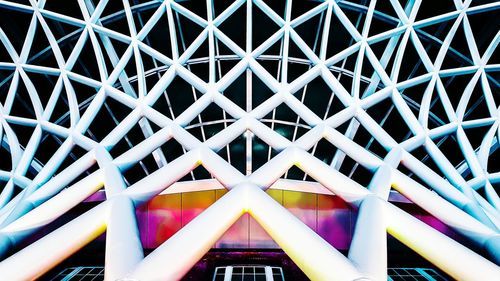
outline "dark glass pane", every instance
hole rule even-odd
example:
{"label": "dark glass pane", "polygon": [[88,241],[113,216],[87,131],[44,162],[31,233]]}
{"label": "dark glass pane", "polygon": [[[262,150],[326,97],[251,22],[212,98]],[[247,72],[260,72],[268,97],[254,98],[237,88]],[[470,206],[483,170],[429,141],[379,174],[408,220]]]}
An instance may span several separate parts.
{"label": "dark glass pane", "polygon": [[224,279],[224,275],[216,275],[214,280],[217,281],[223,281]]}
{"label": "dark glass pane", "polygon": [[255,273],[265,273],[265,268],[261,267],[256,267],[255,269]]}

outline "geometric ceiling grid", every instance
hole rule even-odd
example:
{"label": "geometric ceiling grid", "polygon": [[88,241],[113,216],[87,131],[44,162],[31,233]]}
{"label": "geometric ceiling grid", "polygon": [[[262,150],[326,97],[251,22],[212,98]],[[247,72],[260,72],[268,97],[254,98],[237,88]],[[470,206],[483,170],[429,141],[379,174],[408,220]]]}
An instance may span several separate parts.
{"label": "geometric ceiling grid", "polygon": [[[183,277],[241,215],[249,213],[311,280],[387,280],[387,232],[452,277],[465,280],[500,280],[500,165],[500,90],[498,58],[500,2],[450,0],[433,6],[427,1],[284,1],[238,0],[228,4],[217,1],[100,1],[0,0],[0,56],[0,276],[12,281],[37,278],[100,235],[106,233],[105,280],[177,280]],[[277,181],[317,182],[356,209],[358,216],[348,256],[342,254],[264,192]],[[179,182],[190,181],[193,192],[200,180],[214,180],[229,191],[145,258],[141,244],[134,210]],[[387,201],[391,190],[398,192],[488,253],[482,256],[436,230]],[[102,189],[106,200],[68,223],[21,248],[32,235]]]}

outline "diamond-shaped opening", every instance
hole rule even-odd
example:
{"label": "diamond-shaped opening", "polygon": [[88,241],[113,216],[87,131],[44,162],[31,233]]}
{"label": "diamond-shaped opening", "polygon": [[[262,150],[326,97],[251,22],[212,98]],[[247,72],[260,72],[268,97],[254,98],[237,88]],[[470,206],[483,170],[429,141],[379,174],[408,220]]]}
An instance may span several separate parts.
{"label": "diamond-shaped opening", "polygon": [[40,143],[35,153],[34,158],[35,158],[37,162],[41,163],[42,165],[46,164],[49,160],[60,147],[62,143],[64,140],[50,133],[44,132],[43,131]]}
{"label": "diamond-shaped opening", "polygon": [[116,100],[111,98],[107,98],[104,102],[103,104],[103,108],[107,110],[106,111],[110,113],[114,121],[119,123],[125,119],[125,117],[129,115],[132,110],[120,102]]}
{"label": "diamond-shaped opening", "polygon": [[7,145],[2,145],[0,148],[0,158],[4,160],[0,161],[0,170],[5,171],[11,171],[12,169],[12,155],[8,149],[10,149],[8,147],[9,143],[8,140],[4,140],[1,142],[5,141]]}
{"label": "diamond-shaped opening", "polygon": [[180,2],[175,2],[178,4],[202,18],[205,19],[207,19],[207,4],[198,3],[194,1],[178,1]]}
{"label": "diamond-shaped opening", "polygon": [[412,42],[408,42],[405,49],[401,63],[400,69],[399,70],[398,81],[405,81],[410,79],[416,77],[426,74],[428,72],[421,58],[420,59],[421,54],[417,50]]}
{"label": "diamond-shaped opening", "polygon": [[265,82],[264,82],[256,75],[252,73],[252,109],[256,108],[257,107],[264,102],[270,98],[275,94],[268,86]]}
{"label": "diamond-shaped opening", "polygon": [[287,75],[288,73],[287,81],[290,82],[294,80],[306,72],[311,68],[312,64],[309,59],[291,38],[289,42],[288,57],[289,55],[288,64],[288,70]]}
{"label": "diamond-shaped opening", "polygon": [[5,101],[14,76],[15,70],[16,72],[15,68],[6,68],[4,69],[0,69],[0,104],[5,105]]}
{"label": "diamond-shaped opening", "polygon": [[281,77],[280,72],[281,74],[281,68],[282,64],[281,59],[277,58],[279,57],[275,55],[260,55],[258,59],[259,64],[274,78],[278,81],[281,81]]}
{"label": "diamond-shaped opening", "polygon": [[77,60],[71,71],[80,75],[91,78],[95,80],[100,81],[99,67],[97,63],[96,54],[93,48],[92,43],[89,38],[87,39],[81,51],[78,56]]}
{"label": "diamond-shaped opening", "polygon": [[464,161],[464,156],[459,144],[458,144],[455,133],[451,135],[447,135],[443,137],[436,139],[434,139],[434,141],[441,151],[446,157],[449,162],[454,166],[456,167],[461,163]]}
{"label": "diamond-shaped opening", "polygon": [[209,40],[207,39],[203,41],[203,42],[193,54],[188,61],[186,67],[194,74],[206,82],[208,82],[209,78],[209,65],[208,61],[209,57]]}
{"label": "diamond-shaped opening", "polygon": [[495,10],[484,11],[484,12],[467,15],[468,20],[469,20],[472,32],[480,54],[482,56],[493,41],[499,29],[491,25],[486,24],[484,23],[494,22],[498,20],[498,12],[499,11]]}
{"label": "diamond-shaped opening", "polygon": [[[76,42],[80,37],[84,29],[84,28],[53,19],[48,17],[43,17],[49,27],[50,30],[54,36],[63,55],[66,60],[69,56],[73,50],[74,46]],[[62,39],[68,35],[71,34],[69,38]]]}
{"label": "diamond-shaped opening", "polygon": [[387,44],[393,39],[397,39],[394,46],[399,46],[401,42],[401,35],[396,37],[390,37],[384,40],[381,40],[370,44],[370,48],[375,55],[379,59],[380,64],[387,74],[391,73],[393,69],[396,57],[397,51],[396,53],[396,48],[391,48],[391,45]]}
{"label": "diamond-shaped opening", "polygon": [[[489,173],[500,172],[499,162],[498,159],[500,159],[500,149],[496,148],[498,149],[491,149],[489,154],[488,161],[488,165],[487,170]],[[496,189],[498,194],[499,190],[499,189]],[[497,187],[499,186],[497,185],[496,185]]]}
{"label": "diamond-shaped opening", "polygon": [[330,165],[331,164],[334,157],[338,150],[338,148],[336,147],[328,141],[326,139],[322,138],[309,150],[310,153],[323,162],[328,165]]}
{"label": "diamond-shaped opening", "polygon": [[[116,101],[110,98],[104,102],[104,103],[99,110],[85,133],[85,135],[99,142],[103,140],[131,111],[131,109]],[[131,130],[128,134],[132,137],[137,137],[136,132],[139,136],[143,136],[142,129],[137,129],[138,125],[137,123]],[[134,142],[135,144],[139,142]]]}
{"label": "diamond-shaped opening", "polygon": [[330,88],[325,82],[321,76],[318,76],[303,87],[293,95],[297,98],[319,117],[323,119],[327,118],[328,114],[331,109],[334,98],[333,93]]}
{"label": "diamond-shaped opening", "polygon": [[215,18],[217,17],[227,9],[230,5],[234,3],[234,1],[225,0],[223,1],[212,1],[213,11],[214,16]]}
{"label": "diamond-shaped opening", "polygon": [[35,33],[33,41],[31,45],[27,61],[29,64],[33,64],[43,66],[58,68],[58,66],[54,54],[47,38],[43,29],[39,26],[39,30]]}
{"label": "diamond-shaped opening", "polygon": [[[302,40],[309,46],[309,48],[315,52],[315,54],[319,56],[320,46],[321,37],[324,25],[324,11],[323,11],[299,25],[294,27],[295,32],[299,35]],[[311,6],[311,2],[304,2]],[[292,14],[294,10],[292,7]]]}
{"label": "diamond-shaped opening", "polygon": [[421,83],[405,88],[399,88],[399,91],[403,98],[414,114],[417,118],[419,116],[419,112],[425,92],[429,85],[428,81]]}
{"label": "diamond-shaped opening", "polygon": [[[137,98],[139,89],[138,86],[138,71],[136,61],[133,54],[128,60],[120,74],[125,75],[126,79],[125,81],[119,79],[115,82],[114,87],[123,91],[127,94]],[[130,86],[133,91],[132,93],[130,90]]]}
{"label": "diamond-shaped opening", "polygon": [[244,51],[246,47],[246,16],[247,18],[246,11],[246,5],[242,5],[222,22],[222,23],[217,27]]}
{"label": "diamond-shaped opening", "polygon": [[[0,7],[0,13],[3,17],[0,17],[0,26],[13,46],[19,55],[22,50],[23,45],[26,38],[25,36],[19,36],[28,34],[28,31],[33,14],[29,13],[22,12],[17,10],[8,8]],[[28,5],[31,6],[31,4]]]}
{"label": "diamond-shaped opening", "polygon": [[154,157],[152,153],[151,153],[130,167],[125,171],[122,172],[123,177],[126,184],[130,186],[136,183],[155,171],[159,169],[159,166]]}
{"label": "diamond-shaped opening", "polygon": [[432,100],[430,106],[429,115],[429,119],[428,128],[431,129],[436,128],[442,125],[446,124],[450,122],[450,119],[444,106],[443,100],[442,100],[437,91],[436,87],[435,86]]}
{"label": "diamond-shaped opening", "polygon": [[214,37],[215,41],[215,48],[216,70],[216,76],[217,80],[221,79],[224,76],[232,69],[237,65],[237,63],[241,61],[239,56],[238,56],[228,47],[221,41],[216,37]]}
{"label": "diamond-shaped opening", "polygon": [[175,28],[176,32],[177,44],[179,47],[179,54],[182,54],[193,42],[202,32],[203,28],[196,23],[191,20],[192,19],[187,18],[182,14],[174,10],[175,22]]}
{"label": "diamond-shaped opening", "polygon": [[[116,56],[116,60],[108,70],[110,74],[117,62],[122,58],[129,46],[129,42],[123,42],[114,38],[103,33],[99,33],[99,31],[95,30],[103,54],[107,67],[110,62],[107,61],[112,57]],[[108,47],[105,49],[105,42]],[[161,47],[160,49],[155,49],[161,52]],[[164,32],[166,31],[161,31]]]}
{"label": "diamond-shaped opening", "polygon": [[209,171],[204,167],[201,165],[199,165],[188,174],[187,174],[182,178],[179,181],[179,182],[195,180],[201,180],[212,179],[213,177]]}
{"label": "diamond-shaped opening", "polygon": [[23,149],[25,149],[35,129],[35,127],[12,123],[9,123],[10,128],[12,129],[16,136],[19,143]]}
{"label": "diamond-shaped opening", "polygon": [[[275,33],[279,30],[279,26],[260,9],[256,6],[252,6],[252,25],[253,23],[252,32],[252,44],[254,50],[258,47],[268,39]],[[265,26],[265,28],[261,27]]]}
{"label": "diamond-shaped opening", "polygon": [[329,57],[333,56],[338,53],[351,46],[355,43],[355,41],[344,25],[335,13],[332,13],[330,24],[330,27],[328,35],[328,45],[326,54],[328,58]]}
{"label": "diamond-shaped opening", "polygon": [[[134,145],[127,135],[121,139],[115,144],[111,148],[109,151],[110,155],[114,158],[116,158],[130,149],[134,147]],[[145,119],[144,120],[148,123],[154,134],[155,133],[159,130],[159,127],[154,124],[155,123],[149,122]],[[144,135],[144,134],[141,129],[141,134]]]}
{"label": "diamond-shaped opening", "polygon": [[373,171],[368,170],[353,159],[349,155],[345,155],[345,157],[342,161],[339,171],[340,172],[345,175],[359,184],[364,186],[368,186],[373,176]]}
{"label": "diamond-shaped opening", "polygon": [[262,119],[260,121],[268,126],[276,132],[281,135],[290,140],[294,141],[299,138],[311,128],[311,127],[291,109],[284,102],[270,112]]}
{"label": "diamond-shaped opening", "polygon": [[163,114],[174,119],[181,114],[199,98],[203,95],[186,81],[179,76],[176,76],[169,85],[164,92],[164,95],[159,98],[153,105],[154,109]]}
{"label": "diamond-shaped opening", "polygon": [[[454,109],[456,109],[462,97],[464,92],[469,85],[474,74],[474,73],[470,74],[458,75],[446,77],[441,77],[441,81],[442,81],[448,97]],[[476,80],[475,84],[480,84]]]}
{"label": "diamond-shaped opening", "polygon": [[[285,16],[286,5],[286,1],[266,1],[265,5],[266,5],[272,10],[279,16],[282,18],[286,17]],[[254,7],[257,8],[257,6]]]}
{"label": "diamond-shaped opening", "polygon": [[[149,94],[154,87],[160,80],[163,75],[167,69],[169,68],[165,66],[164,69],[157,60],[158,68],[158,69],[146,72],[145,77],[145,81],[147,94]],[[161,96],[160,94],[160,98],[162,98]],[[150,59],[154,60],[153,58]]]}
{"label": "diamond-shaped opening", "polygon": [[13,103],[10,111],[10,115],[14,116],[23,117],[31,119],[36,119],[34,107],[26,87],[22,79],[19,79],[17,89]]}
{"label": "diamond-shaped opening", "polygon": [[391,98],[387,98],[375,105],[366,110],[373,120],[374,120],[398,143],[402,142],[413,136],[413,134],[409,128],[405,120],[398,110],[394,105]]}
{"label": "diamond-shaped opening", "polygon": [[278,152],[251,132],[248,132],[244,135],[252,138],[252,172],[260,168],[267,163],[274,157],[278,154]]}
{"label": "diamond-shaped opening", "polygon": [[74,18],[78,19],[83,20],[83,16],[81,11],[80,6],[77,2],[72,2],[68,3],[68,1],[62,0],[54,0],[50,1],[46,1],[48,2],[44,5],[44,10],[48,10],[51,11]]}
{"label": "diamond-shaped opening", "polygon": [[[379,73],[377,72],[368,58],[364,56],[363,61],[361,68],[361,76],[357,79],[359,79],[359,97],[365,97],[369,96],[379,89],[383,88],[384,84],[381,82],[381,78]],[[354,94],[354,86],[353,84],[351,92]],[[375,85],[371,88],[368,87],[373,83]]]}
{"label": "diamond-shaped opening", "polygon": [[[77,100],[80,112],[80,115],[82,115],[86,109],[97,93],[98,88],[84,84],[81,83],[70,78],[71,83],[66,87],[72,87],[75,93]],[[64,97],[67,98],[67,96]]]}
{"label": "diamond-shaped opening", "polygon": [[[254,77],[253,73],[244,71],[224,90],[223,95],[229,99],[242,109],[247,111],[247,79],[248,75],[252,75],[252,79],[259,79],[256,77]],[[253,94],[249,93],[252,97],[252,99],[254,95],[260,95],[260,92],[256,91],[252,89]],[[253,80],[252,83],[253,85]]]}
{"label": "diamond-shaped opening", "polygon": [[[164,63],[158,60],[149,54],[141,48],[139,48],[140,58],[142,62],[144,71],[145,71],[146,81],[147,81],[148,76],[159,72],[163,70],[168,68]],[[152,88],[150,84],[148,88],[148,89]]]}
{"label": "diamond-shaped opening", "polygon": [[[397,14],[394,7],[391,2],[385,1],[378,1],[375,5],[375,11],[382,13],[380,14],[374,14],[370,25],[369,36],[380,34],[389,30],[396,28],[400,22],[399,16]],[[363,26],[363,24],[360,25]]]}
{"label": "diamond-shaped opening", "polygon": [[486,102],[485,96],[482,85],[479,80],[474,87],[467,104],[464,114],[464,120],[471,120],[484,118],[488,118],[494,116],[495,112],[491,113]]}
{"label": "diamond-shaped opening", "polygon": [[[68,102],[67,98],[67,94],[64,86],[60,88],[62,89],[58,95],[57,100],[53,108],[52,114],[50,116],[49,121],[56,124],[61,126],[68,127],[70,126],[69,118],[70,118]],[[47,106],[44,110],[48,110]],[[57,96],[57,93],[53,93],[56,94]]]}
{"label": "diamond-shaped opening", "polygon": [[442,69],[447,69],[459,67],[469,66],[474,64],[472,60],[471,52],[470,51],[464,30],[463,22],[461,23],[452,39],[444,60],[443,63]]}
{"label": "diamond-shaped opening", "polygon": [[353,141],[360,145],[360,146],[364,147],[364,149],[379,157],[379,158],[384,159],[388,152],[364,127],[360,125],[356,131],[356,133],[353,139]]}
{"label": "diamond-shaped opening", "polygon": [[49,100],[54,89],[55,84],[58,78],[50,75],[31,72],[26,72],[30,80],[33,84],[36,90],[38,98],[39,98],[43,107],[45,108]]}
{"label": "diamond-shaped opening", "polygon": [[[359,50],[337,61],[329,67],[332,72],[336,75],[340,73],[351,76],[352,77],[356,63]],[[350,89],[350,83],[349,86],[347,89]]]}
{"label": "diamond-shaped opening", "polygon": [[216,104],[212,103],[204,109],[196,118],[191,121],[189,125],[185,127],[186,130],[201,141],[204,141],[208,139],[221,131],[234,122],[234,119]]}
{"label": "diamond-shaped opening", "polygon": [[435,44],[440,45],[442,44],[431,37],[433,37],[437,39],[442,42],[443,42],[451,29],[453,25],[455,19],[448,19],[450,20],[441,21],[433,24],[422,26],[416,27],[415,31],[416,31],[423,44]]}
{"label": "diamond-shaped opening", "polygon": [[416,21],[429,18],[436,16],[445,14],[449,12],[452,12],[457,10],[453,2],[443,1],[438,2],[440,3],[433,3],[429,2],[421,4],[418,10]]}
{"label": "diamond-shaped opening", "polygon": [[[13,61],[11,57],[3,43],[0,43],[0,62],[4,62],[13,63]],[[4,71],[3,67],[1,70],[0,68],[0,83],[4,80],[5,76],[2,72]]]}
{"label": "diamond-shaped opening", "polygon": [[100,21],[104,27],[122,34],[130,37],[130,32],[128,24],[127,18],[124,11],[124,5],[118,1],[111,1],[106,4],[103,11],[100,16]]}
{"label": "diamond-shaped opening", "polygon": [[[446,37],[451,28],[451,23],[444,22],[439,25],[434,25],[426,26],[415,29],[417,32],[417,36],[420,42],[424,48],[429,59],[434,62],[437,57],[443,41]],[[435,39],[440,37],[443,39]],[[419,54],[423,56],[426,54]],[[410,44],[410,42],[407,43]]]}
{"label": "diamond-shaped opening", "polygon": [[[366,12],[355,9],[354,10],[352,6],[349,6],[343,3],[338,3],[342,10],[345,15],[349,20],[356,28],[359,33],[362,34],[363,29],[365,21],[366,21]],[[378,15],[374,15],[374,16],[371,21],[378,21],[379,19]],[[386,24],[388,22],[384,21],[385,25]],[[390,20],[386,20],[389,22],[390,22]]]}
{"label": "diamond-shaped opening", "polygon": [[[321,2],[305,1],[304,2],[300,2],[293,5],[291,5],[291,16],[292,20],[293,20],[299,17],[309,11],[320,5]],[[316,25],[315,25],[313,26],[318,26]]]}
{"label": "diamond-shaped opening", "polygon": [[[137,33],[139,33],[147,22],[149,21],[154,13],[157,12],[158,8],[164,12],[165,10],[164,6],[160,7],[162,3],[156,3],[151,5],[150,8],[142,10],[140,9],[135,9],[132,7],[136,6],[131,4],[136,4],[140,5],[137,0],[135,3],[130,3],[132,8],[132,14],[134,19],[134,23],[136,28]],[[167,27],[162,32],[168,32],[168,25],[164,25],[162,26]]]}
{"label": "diamond-shaped opening", "polygon": [[[247,168],[249,173],[258,169],[265,164],[272,158],[277,155],[277,151],[275,150],[253,133],[250,131],[246,131],[241,135],[234,139],[216,153],[243,174],[247,174]],[[248,150],[247,142],[249,142],[251,149],[251,158],[247,158],[250,152]],[[247,160],[251,160],[252,161],[247,163]]]}
{"label": "diamond-shaped opening", "polygon": [[491,127],[491,125],[483,125],[483,126],[464,128],[464,131],[466,135],[469,142],[470,142],[473,149],[478,149],[480,146],[486,134],[490,131]]}
{"label": "diamond-shaped opening", "polygon": [[167,162],[171,162],[176,159],[180,157],[186,153],[186,151],[182,145],[181,145],[176,139],[172,138],[160,146],[161,149],[164,154],[167,161]]}

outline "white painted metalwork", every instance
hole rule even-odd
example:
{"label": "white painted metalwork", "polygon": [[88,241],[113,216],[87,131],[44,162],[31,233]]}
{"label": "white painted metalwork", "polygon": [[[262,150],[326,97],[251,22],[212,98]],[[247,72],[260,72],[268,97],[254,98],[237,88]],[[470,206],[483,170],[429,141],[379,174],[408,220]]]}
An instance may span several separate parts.
{"label": "white painted metalwork", "polygon": [[[119,11],[103,15],[112,0],[78,0],[76,7],[81,16],[68,16],[46,8],[50,0],[31,0],[24,4],[0,0],[2,12],[15,11],[30,16],[31,20],[19,51],[4,29],[0,29],[0,41],[7,55],[0,65],[0,70],[8,73],[1,82],[0,133],[2,149],[8,152],[11,169],[0,171],[0,178],[5,184],[0,195],[0,252],[5,254],[22,240],[104,187],[107,199],[94,208],[0,262],[0,276],[6,280],[23,280],[36,278],[104,232],[107,236],[105,280],[173,280],[181,278],[243,213],[250,213],[304,272],[312,280],[387,280],[386,231],[456,279],[469,280],[500,280],[500,200],[494,188],[500,181],[500,172],[490,172],[488,166],[500,159],[491,159],[500,141],[499,83],[491,75],[500,69],[496,62],[490,62],[500,41],[499,30],[483,52],[479,51],[469,20],[471,15],[499,10],[500,3],[478,4],[473,1],[453,1],[454,10],[428,18],[418,19],[421,1],[387,1],[395,15],[389,15],[377,10],[377,0],[369,1],[364,5],[346,1],[322,1],[301,15],[292,17],[293,1],[286,1],[284,13],[279,15],[262,0],[237,0],[221,12],[215,14],[212,0],[206,2],[206,16],[202,17],[174,0],[142,2],[124,0]],[[164,191],[201,164],[229,192],[144,259],[133,209]],[[294,166],[360,211],[349,256],[344,256],[264,192],[285,174]],[[387,202],[391,187],[487,251],[491,257],[490,261]],[[324,82],[332,93],[328,108],[338,103],[344,107],[337,114],[320,116],[305,105],[308,83],[317,78]],[[384,124],[386,118],[379,125],[369,111],[387,100],[392,105],[386,116],[393,112],[400,115],[409,129],[409,135],[402,141],[396,139]],[[189,83],[195,102],[180,114],[174,115],[167,91],[174,78]],[[443,68],[444,62],[450,52],[463,59],[463,55],[450,46],[457,32],[463,32],[471,59],[461,67]],[[237,26],[245,35],[245,44],[239,44],[222,31],[221,25],[239,9],[246,11],[246,26]],[[336,17],[350,37],[351,44],[344,50],[329,55],[330,23]],[[274,128],[282,121],[274,118],[279,105],[288,106],[297,116],[292,140],[286,138]],[[171,45],[171,57],[150,46],[148,35],[164,16],[169,24],[163,27]],[[258,32],[251,17],[256,10],[268,17],[278,30],[258,46],[252,35]],[[128,182],[123,173],[152,154],[158,167],[135,183]],[[247,150],[244,173],[231,165],[229,144],[242,134],[245,139]],[[36,35],[46,36],[49,45],[40,55],[52,52],[55,65],[38,65],[30,55]],[[401,77],[407,48],[415,48],[425,72],[408,79]],[[60,45],[66,40],[56,38],[49,21],[73,27],[75,40],[69,55],[62,54]],[[78,59],[88,42],[97,63],[97,75],[85,75],[76,71]],[[223,93],[241,75],[245,75],[247,86],[244,92],[247,107],[242,108]],[[353,140],[362,127],[388,152],[383,159]],[[465,160],[456,166],[440,148],[442,138],[453,136]],[[256,169],[252,164],[253,137],[268,144],[268,162]],[[303,40],[296,29],[316,16],[320,18],[313,47]],[[36,159],[39,147],[48,134],[61,142],[45,164]],[[261,79],[273,94],[261,104],[252,105],[252,79]],[[469,74],[470,79],[462,93],[449,93],[443,78]],[[40,90],[30,78],[32,74],[41,74],[54,80],[49,98],[42,101]],[[320,140],[325,140],[338,149],[331,162],[325,163],[314,154]],[[186,43],[178,21],[181,16],[202,30],[193,41]],[[485,105],[484,118],[467,118],[477,101],[471,99],[477,84],[481,88],[481,100]],[[161,147],[170,140],[178,141],[185,153],[169,162]],[[116,126],[101,139],[95,138],[89,128],[93,122],[116,122]],[[204,122],[200,113],[213,103],[223,110],[224,119]],[[358,165],[375,174],[367,187],[350,177]],[[426,33],[424,28],[447,22],[451,26],[442,40]],[[487,128],[479,147],[472,146],[466,130],[479,127]],[[424,85],[422,98],[415,108],[404,92],[417,85]],[[423,148],[441,171],[433,170],[412,154],[418,148]],[[431,126],[436,119],[432,109],[438,96],[448,119]],[[112,101],[128,109],[129,114],[119,121],[107,105]],[[376,18],[394,24],[387,32],[370,32]],[[67,105],[67,112],[55,122],[52,115],[61,96]],[[84,102],[75,88],[76,84],[86,85],[96,92]],[[437,56],[431,59],[421,36],[438,43]],[[124,19],[129,29],[118,33],[107,24],[116,18]],[[290,64],[305,64],[308,68],[295,79],[290,79]],[[18,101],[32,109],[31,117],[12,114]],[[127,135],[138,124],[144,140],[134,145]],[[339,171],[347,156],[357,163],[347,176]],[[121,141],[127,142],[130,148],[114,158],[110,151]],[[22,126],[31,132],[26,144],[21,141],[14,126]],[[278,74],[271,74],[263,65],[265,60],[278,61]],[[206,81],[192,69],[196,63],[208,66]],[[224,128],[211,137],[203,128],[216,122]],[[193,56],[204,43],[208,45],[208,55],[202,58]],[[162,113],[153,105],[165,97],[169,107]],[[223,75],[220,64],[231,59],[236,64]],[[86,152],[64,167],[63,162],[71,158],[77,148]],[[352,88],[346,88],[339,80],[342,75],[353,78]],[[291,45],[296,45],[305,57],[297,58],[290,55]],[[382,57],[374,52],[374,44],[386,42]],[[136,13],[147,8],[154,11],[149,19],[144,19]],[[280,43],[279,56],[265,53],[276,43]],[[98,113],[105,109],[111,112],[110,120],[99,120]],[[364,16],[353,22],[345,11],[356,11]],[[355,57],[354,71],[345,70],[346,60]],[[202,127],[200,141],[188,129]],[[450,95],[460,95],[458,105],[452,106]],[[25,88],[28,99],[19,99],[20,88]],[[420,182],[401,171],[402,167],[414,174]],[[374,70],[368,76],[363,73],[367,64]],[[159,78],[152,86],[147,78],[155,75]],[[341,133],[337,128],[348,123],[347,132]],[[217,152],[225,149],[228,155],[224,160]],[[297,127],[308,130],[297,138]],[[220,54],[221,46],[233,53]],[[146,69],[146,59],[155,66]]]}

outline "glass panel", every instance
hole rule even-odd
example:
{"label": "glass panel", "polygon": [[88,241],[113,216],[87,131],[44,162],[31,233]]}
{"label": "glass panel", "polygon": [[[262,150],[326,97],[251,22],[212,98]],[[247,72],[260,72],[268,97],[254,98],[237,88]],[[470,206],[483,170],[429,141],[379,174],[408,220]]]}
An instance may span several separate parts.
{"label": "glass panel", "polygon": [[214,281],[223,281],[224,279],[224,275],[216,275],[216,278],[215,276]]}
{"label": "glass panel", "polygon": [[260,273],[265,274],[265,268],[263,267],[256,267],[255,269],[255,273]]}
{"label": "glass panel", "polygon": [[266,281],[266,276],[264,275],[256,275],[255,277],[255,281]]}

